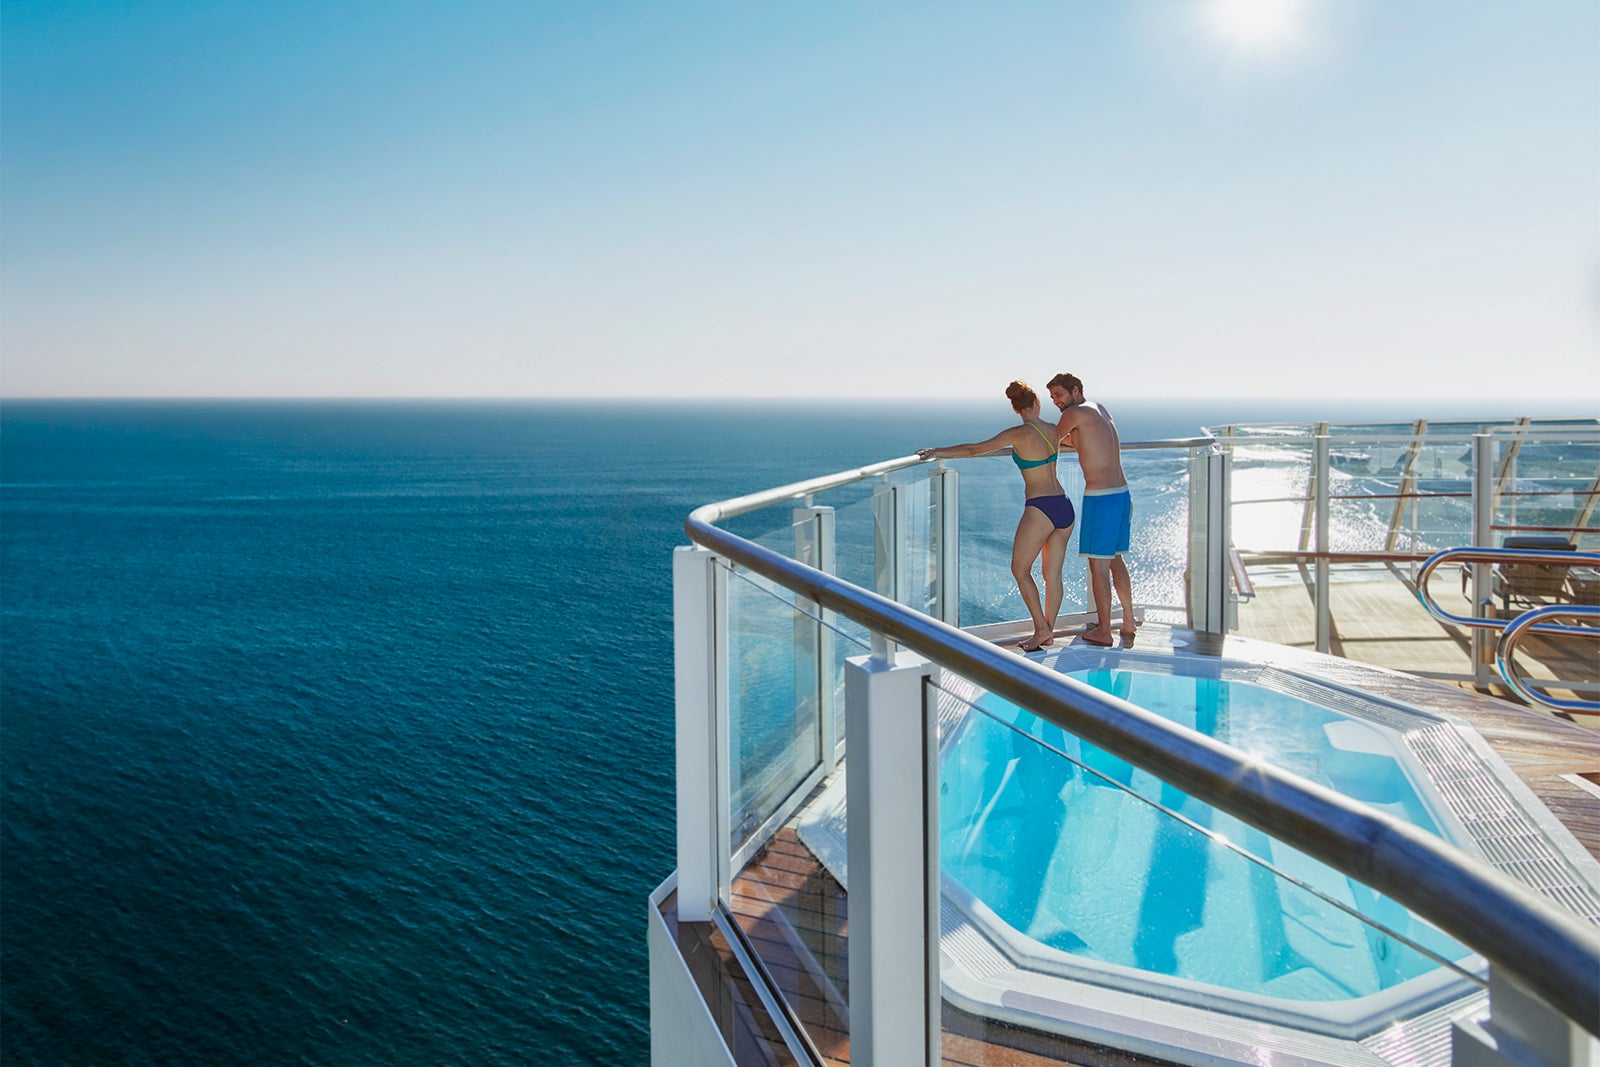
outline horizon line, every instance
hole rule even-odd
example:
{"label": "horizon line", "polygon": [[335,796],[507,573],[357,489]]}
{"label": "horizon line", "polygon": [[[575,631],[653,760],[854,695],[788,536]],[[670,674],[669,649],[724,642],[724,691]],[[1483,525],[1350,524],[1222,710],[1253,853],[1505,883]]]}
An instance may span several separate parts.
{"label": "horizon line", "polygon": [[[295,403],[518,403],[543,402],[688,404],[709,403],[834,403],[899,406],[919,402],[998,402],[1003,396],[963,394],[907,395],[891,400],[865,395],[812,394],[678,395],[620,397],[616,394],[519,395],[365,395],[343,394],[300,395],[68,394],[0,395],[0,402],[30,402]],[[1470,402],[1505,407],[1520,404],[1600,404],[1600,397],[1544,396],[1502,396],[1490,399],[1482,396],[1378,397],[1362,393],[1348,394],[1139,394],[1110,391],[1090,394],[1126,401],[1143,400],[1164,403],[1218,403],[1222,404],[1263,403],[1358,403],[1370,405],[1441,406]]]}

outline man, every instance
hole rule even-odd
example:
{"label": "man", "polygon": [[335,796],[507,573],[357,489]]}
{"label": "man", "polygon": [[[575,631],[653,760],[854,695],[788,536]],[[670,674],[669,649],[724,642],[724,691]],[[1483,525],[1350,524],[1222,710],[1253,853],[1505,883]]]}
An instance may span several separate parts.
{"label": "man", "polygon": [[1086,401],[1081,380],[1065,372],[1052,377],[1047,384],[1049,394],[1061,413],[1057,429],[1061,447],[1076,450],[1086,483],[1079,529],[1080,554],[1088,560],[1091,588],[1098,615],[1098,624],[1080,636],[1087,644],[1112,646],[1112,585],[1122,605],[1121,633],[1126,644],[1131,642],[1136,629],[1129,573],[1122,557],[1129,549],[1131,521],[1131,500],[1120,458],[1120,441],[1113,420],[1102,404]]}

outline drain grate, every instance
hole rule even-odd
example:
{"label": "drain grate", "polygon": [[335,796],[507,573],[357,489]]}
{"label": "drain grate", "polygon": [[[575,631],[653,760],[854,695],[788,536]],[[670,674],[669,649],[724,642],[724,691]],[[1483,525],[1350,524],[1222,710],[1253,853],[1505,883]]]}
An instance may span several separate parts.
{"label": "drain grate", "polygon": [[1467,740],[1459,728],[1448,722],[1405,734],[1406,743],[1430,777],[1434,787],[1489,863],[1588,921],[1600,925],[1600,894],[1550,838],[1560,826],[1549,819],[1539,820],[1518,799],[1494,767]]}

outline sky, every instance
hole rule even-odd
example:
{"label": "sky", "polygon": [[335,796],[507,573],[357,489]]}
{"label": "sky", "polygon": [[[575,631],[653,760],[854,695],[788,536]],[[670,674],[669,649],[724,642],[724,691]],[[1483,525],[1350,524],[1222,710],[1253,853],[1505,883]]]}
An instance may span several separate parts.
{"label": "sky", "polygon": [[1600,413],[1600,5],[1590,0],[1059,0],[1053,3],[630,2],[5,0],[0,9],[0,397],[975,397],[1067,369],[1084,378],[1090,396],[1560,398]]}

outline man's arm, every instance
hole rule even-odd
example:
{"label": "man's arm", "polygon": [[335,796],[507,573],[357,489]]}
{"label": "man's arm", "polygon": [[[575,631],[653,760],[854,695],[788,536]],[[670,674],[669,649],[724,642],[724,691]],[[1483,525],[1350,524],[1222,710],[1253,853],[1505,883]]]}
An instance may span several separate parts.
{"label": "man's arm", "polygon": [[1076,451],[1077,447],[1075,439],[1078,427],[1074,412],[1070,409],[1062,413],[1057,425],[1058,446],[1061,448]]}

